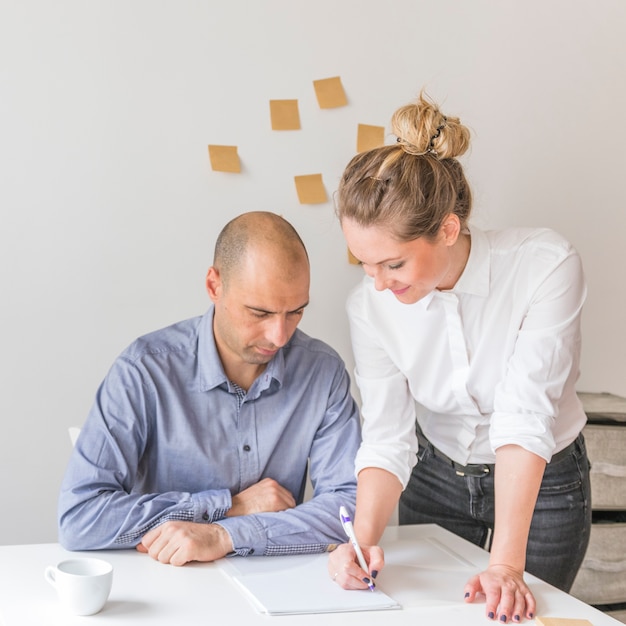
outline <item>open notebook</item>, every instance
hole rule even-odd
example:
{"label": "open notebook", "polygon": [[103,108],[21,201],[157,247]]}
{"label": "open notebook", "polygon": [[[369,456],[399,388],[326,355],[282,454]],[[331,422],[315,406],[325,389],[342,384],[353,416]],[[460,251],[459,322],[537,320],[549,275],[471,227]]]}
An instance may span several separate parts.
{"label": "open notebook", "polygon": [[346,591],[330,579],[327,569],[328,554],[273,557],[235,557],[218,561],[222,570],[246,596],[258,612],[272,615],[401,609],[403,604],[437,606],[463,603],[463,586],[474,566],[435,538],[425,538],[420,540],[391,542],[385,545],[386,566],[376,582],[377,590]]}

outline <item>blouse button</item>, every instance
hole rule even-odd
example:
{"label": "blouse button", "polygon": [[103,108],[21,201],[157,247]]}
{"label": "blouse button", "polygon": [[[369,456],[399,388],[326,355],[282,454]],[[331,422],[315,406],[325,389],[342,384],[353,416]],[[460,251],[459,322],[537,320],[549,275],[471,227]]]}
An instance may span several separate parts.
{"label": "blouse button", "polygon": [[249,452],[251,449],[250,445],[246,444],[243,447],[243,449],[244,451]]}

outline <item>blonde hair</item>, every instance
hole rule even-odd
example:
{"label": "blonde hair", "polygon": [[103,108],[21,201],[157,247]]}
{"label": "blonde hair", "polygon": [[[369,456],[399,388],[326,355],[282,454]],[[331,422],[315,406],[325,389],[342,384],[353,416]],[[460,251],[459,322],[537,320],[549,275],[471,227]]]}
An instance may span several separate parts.
{"label": "blonde hair", "polygon": [[387,229],[400,241],[410,241],[420,237],[435,238],[446,215],[453,213],[459,217],[462,227],[466,226],[472,205],[471,191],[458,158],[469,148],[470,132],[456,117],[444,116],[435,103],[421,93],[416,102],[399,108],[392,116],[392,129],[397,138],[397,144],[378,148],[356,155],[345,168],[337,194],[337,213],[340,220],[348,218],[363,226],[377,226]]}

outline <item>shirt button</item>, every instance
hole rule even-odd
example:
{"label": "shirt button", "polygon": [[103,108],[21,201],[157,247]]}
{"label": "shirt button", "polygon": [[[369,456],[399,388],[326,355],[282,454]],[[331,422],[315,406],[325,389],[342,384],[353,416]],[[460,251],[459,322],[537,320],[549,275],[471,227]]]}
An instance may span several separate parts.
{"label": "shirt button", "polygon": [[209,520],[209,516],[207,512],[204,512],[202,516],[202,518],[204,521],[208,521]]}
{"label": "shirt button", "polygon": [[254,549],[250,549],[249,554],[249,555],[253,555],[254,553]]}
{"label": "shirt button", "polygon": [[250,445],[246,444],[243,447],[243,449],[244,451],[249,452],[251,449]]}

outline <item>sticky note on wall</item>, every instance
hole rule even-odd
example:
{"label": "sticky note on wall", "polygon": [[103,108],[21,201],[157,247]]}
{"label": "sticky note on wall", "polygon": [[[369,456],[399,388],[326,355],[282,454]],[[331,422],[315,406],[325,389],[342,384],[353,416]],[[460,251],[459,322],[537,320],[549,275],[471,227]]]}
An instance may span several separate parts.
{"label": "sticky note on wall", "polygon": [[377,126],[362,124],[358,124],[357,139],[357,152],[362,152],[376,148],[384,145],[385,128],[381,126]]}
{"label": "sticky note on wall", "polygon": [[313,81],[313,83],[319,107],[323,109],[341,107],[347,105],[347,100],[343,86],[340,77],[331,77],[333,78],[322,79]]}
{"label": "sticky note on wall", "polygon": [[211,166],[214,171],[230,172],[237,173],[241,172],[241,165],[237,150],[237,146],[213,145],[209,145],[208,149]]}
{"label": "sticky note on wall", "polygon": [[347,250],[348,260],[350,264],[355,265],[359,265],[360,261],[352,254],[349,248]]}
{"label": "sticky note on wall", "polygon": [[301,128],[298,103],[296,98],[291,100],[270,100],[270,108],[271,124],[272,130],[296,130]]}
{"label": "sticky note on wall", "polygon": [[327,202],[327,196],[321,174],[313,174],[311,175],[302,175],[294,177],[298,197],[301,204],[318,204]]}

